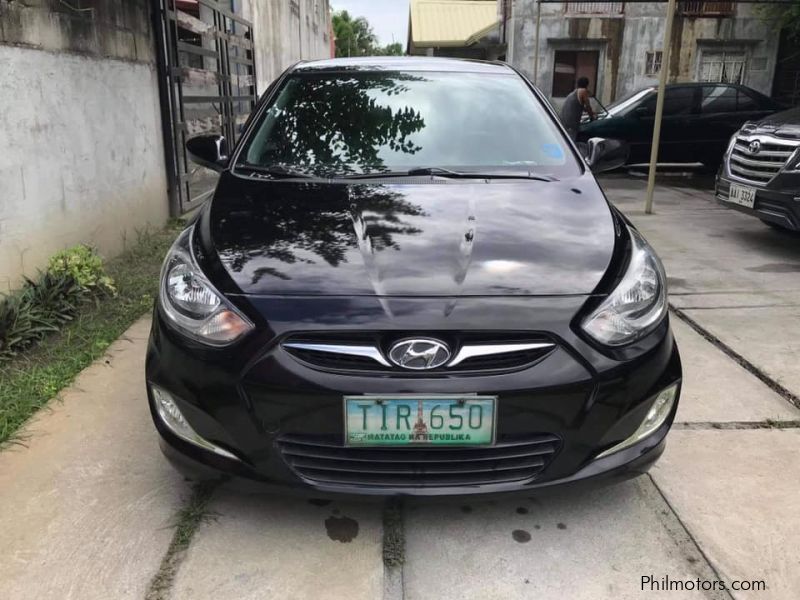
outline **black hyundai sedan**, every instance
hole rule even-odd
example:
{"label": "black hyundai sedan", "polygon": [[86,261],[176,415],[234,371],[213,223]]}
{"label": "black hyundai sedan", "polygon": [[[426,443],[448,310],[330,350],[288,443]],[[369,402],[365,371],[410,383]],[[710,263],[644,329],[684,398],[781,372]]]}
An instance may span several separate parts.
{"label": "black hyundai sedan", "polygon": [[523,76],[504,64],[437,59],[389,58],[304,62],[289,69],[263,94],[234,149],[217,136],[194,137],[186,146],[195,161],[222,172],[215,194],[192,225],[180,234],[164,263],[146,363],[148,398],[165,454],[182,470],[199,479],[218,477],[316,493],[439,495],[526,491],[585,480],[624,478],[644,472],[660,456],[677,407],[681,378],[679,355],[668,324],[665,271],[650,245],[606,199],[589,169],[613,168],[626,159],[616,144],[595,138],[583,152],[570,142],[545,99]]}

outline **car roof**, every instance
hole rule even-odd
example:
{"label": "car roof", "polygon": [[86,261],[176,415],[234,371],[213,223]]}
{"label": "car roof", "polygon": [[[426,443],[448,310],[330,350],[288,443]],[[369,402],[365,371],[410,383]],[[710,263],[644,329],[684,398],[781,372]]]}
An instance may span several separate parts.
{"label": "car roof", "polygon": [[[734,83],[714,82],[708,81],[706,82],[678,82],[665,84],[667,88],[673,87],[699,87],[714,86],[729,87],[756,91],[749,87],[742,84]],[[655,90],[659,86],[653,85],[643,89],[651,89]]]}
{"label": "car roof", "polygon": [[308,61],[297,63],[291,71],[296,72],[345,71],[422,71],[509,74],[515,73],[506,63],[463,59],[432,57],[393,57],[372,57],[342,58]]}

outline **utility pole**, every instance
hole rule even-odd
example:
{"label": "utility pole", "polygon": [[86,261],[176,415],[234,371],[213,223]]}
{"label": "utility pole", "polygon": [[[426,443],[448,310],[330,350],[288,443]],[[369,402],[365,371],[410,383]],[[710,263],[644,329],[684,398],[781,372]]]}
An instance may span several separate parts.
{"label": "utility pole", "polygon": [[672,29],[676,4],[675,0],[668,0],[664,38],[662,48],[662,57],[653,133],[645,206],[645,214],[653,214],[653,200],[656,170],[663,112],[665,89],[670,60]]}
{"label": "utility pole", "polygon": [[541,0],[537,0],[536,32],[536,37],[534,53],[533,80],[534,85],[538,86],[538,76],[539,54],[540,36],[541,14]]}

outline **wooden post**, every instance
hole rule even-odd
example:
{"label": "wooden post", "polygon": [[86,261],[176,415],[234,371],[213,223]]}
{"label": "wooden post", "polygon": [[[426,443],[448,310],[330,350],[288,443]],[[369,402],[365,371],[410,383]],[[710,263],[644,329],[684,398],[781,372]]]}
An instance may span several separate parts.
{"label": "wooden post", "polygon": [[656,169],[663,111],[665,88],[669,67],[672,30],[676,0],[668,0],[666,24],[662,49],[662,57],[657,100],[653,131],[647,190],[645,204],[645,214],[653,214],[653,197],[654,193]]}

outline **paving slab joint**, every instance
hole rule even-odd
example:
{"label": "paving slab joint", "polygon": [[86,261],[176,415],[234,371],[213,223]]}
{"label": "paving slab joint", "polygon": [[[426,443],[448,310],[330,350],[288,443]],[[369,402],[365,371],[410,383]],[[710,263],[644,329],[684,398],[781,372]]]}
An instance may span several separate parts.
{"label": "paving slab joint", "polygon": [[747,371],[759,379],[784,399],[796,407],[800,409],[800,398],[795,394],[768,375],[762,370],[726,344],[716,336],[706,329],[696,321],[690,317],[681,309],[670,304],[670,309],[676,317],[683,321],[709,342],[720,350]]}
{"label": "paving slab joint", "polygon": [[389,497],[384,504],[382,518],[383,531],[382,544],[382,553],[384,569],[384,581],[383,600],[402,600],[404,596],[403,573],[403,566],[405,562],[405,537],[402,498]]}
{"label": "paving slab joint", "polygon": [[707,421],[689,422],[677,422],[673,424],[673,429],[678,430],[743,430],[766,429],[795,429],[800,428],[800,420],[776,420],[768,419],[763,421],[742,421],[720,422]]}
{"label": "paving slab joint", "polygon": [[[649,472],[644,479],[652,485],[642,485],[640,488],[649,504],[654,508],[662,524],[688,562],[692,564],[695,571],[699,578],[705,581],[726,581],[707,556],[668,500]],[[714,589],[705,591],[706,596],[714,600],[735,600],[727,585],[725,590]]]}
{"label": "paving slab joint", "polygon": [[172,540],[162,560],[158,571],[150,581],[145,596],[145,600],[168,600],[171,595],[171,590],[177,573],[191,543],[192,539],[200,524],[214,518],[213,514],[207,511],[208,505],[219,482],[200,482],[194,485],[192,493],[181,509],[177,512],[173,526],[175,530]]}

